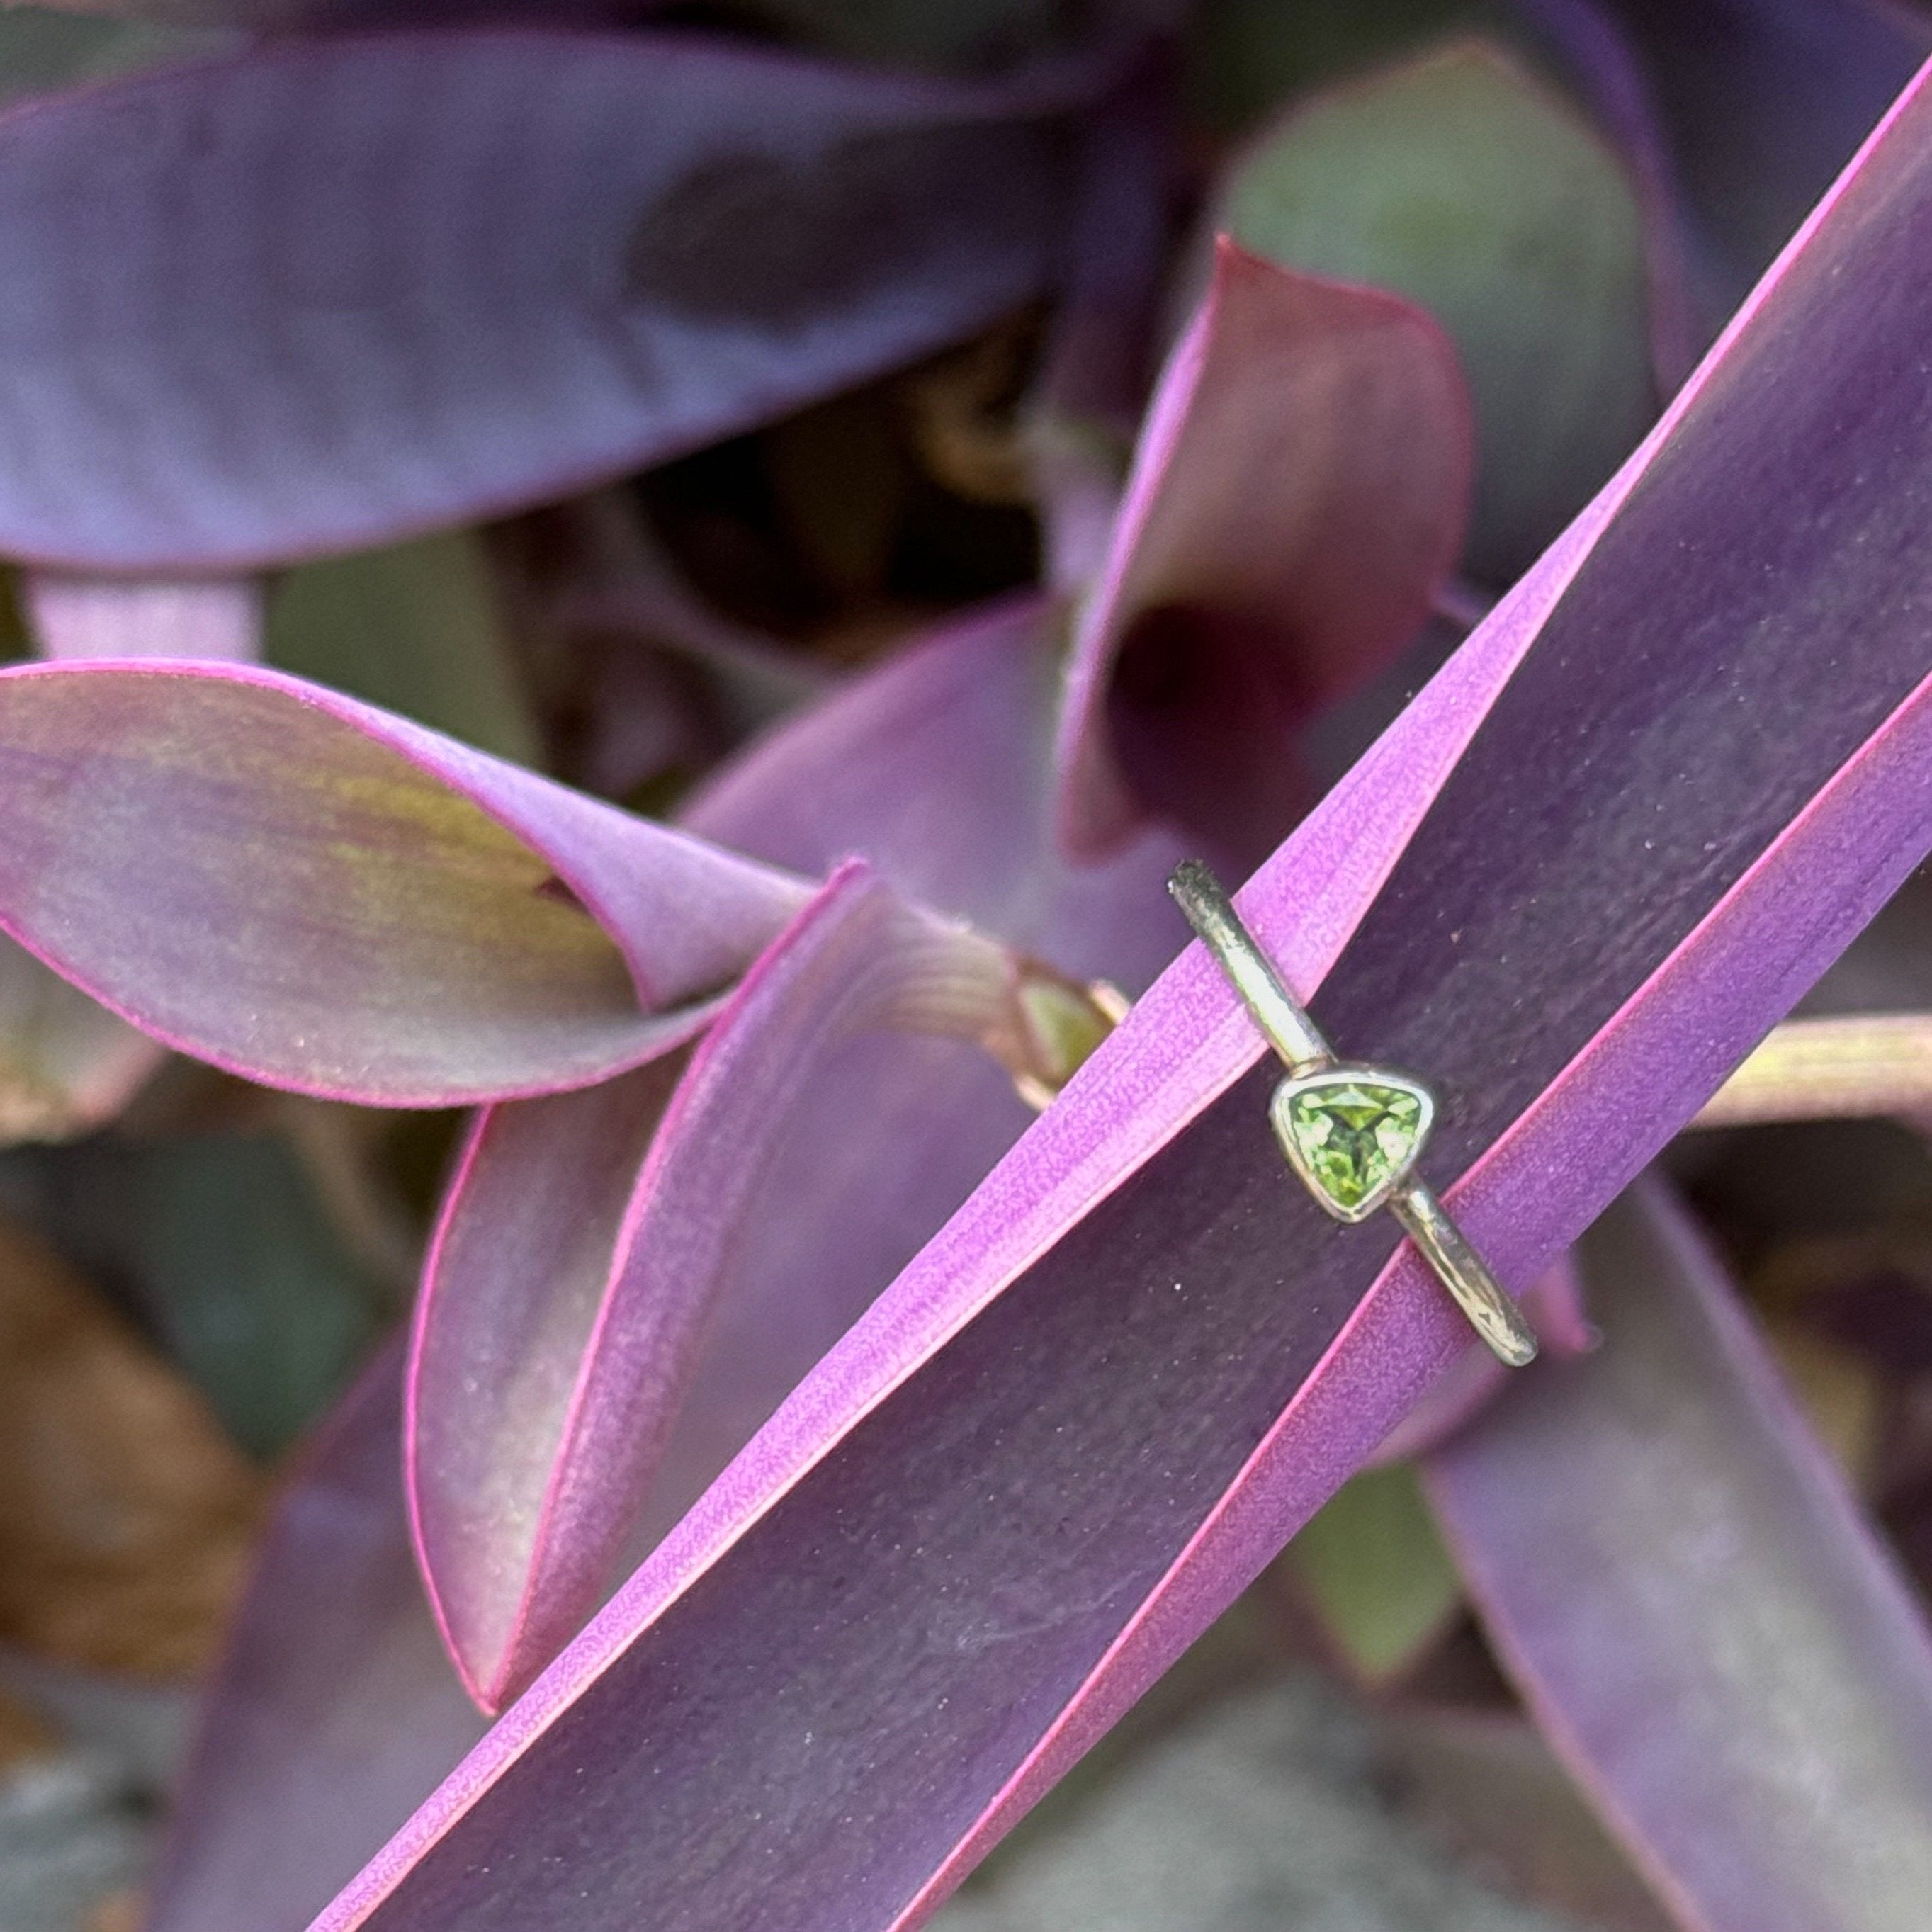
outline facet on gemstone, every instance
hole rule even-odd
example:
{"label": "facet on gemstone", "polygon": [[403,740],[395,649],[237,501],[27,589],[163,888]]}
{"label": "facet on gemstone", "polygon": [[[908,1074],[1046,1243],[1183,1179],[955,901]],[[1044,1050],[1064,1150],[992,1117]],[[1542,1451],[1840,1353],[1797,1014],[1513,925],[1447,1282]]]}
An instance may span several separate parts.
{"label": "facet on gemstone", "polygon": [[1352,1220],[1372,1209],[1401,1179],[1414,1159],[1429,1125],[1431,1108],[1426,1092],[1403,1079],[1358,1070],[1338,1070],[1285,1081],[1276,1093],[1273,1112],[1276,1133],[1297,1168],[1338,1215]]}

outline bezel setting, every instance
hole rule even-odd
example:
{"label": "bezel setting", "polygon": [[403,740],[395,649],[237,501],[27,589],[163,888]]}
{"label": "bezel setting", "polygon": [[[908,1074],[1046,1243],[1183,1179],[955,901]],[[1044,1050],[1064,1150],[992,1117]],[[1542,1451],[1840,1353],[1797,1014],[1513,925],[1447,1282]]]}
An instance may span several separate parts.
{"label": "bezel setting", "polygon": [[[1352,1225],[1366,1220],[1388,1203],[1390,1196],[1407,1180],[1435,1124],[1436,1102],[1429,1088],[1411,1076],[1384,1068],[1354,1064],[1332,1063],[1290,1075],[1277,1084],[1270,1104],[1270,1118],[1278,1142],[1291,1166],[1325,1211],[1338,1221]],[[1406,1152],[1370,1192],[1352,1204],[1338,1201],[1312,1167],[1293,1124],[1293,1106],[1302,1096],[1352,1085],[1366,1086],[1400,1093],[1413,1099],[1418,1106],[1418,1119]]]}

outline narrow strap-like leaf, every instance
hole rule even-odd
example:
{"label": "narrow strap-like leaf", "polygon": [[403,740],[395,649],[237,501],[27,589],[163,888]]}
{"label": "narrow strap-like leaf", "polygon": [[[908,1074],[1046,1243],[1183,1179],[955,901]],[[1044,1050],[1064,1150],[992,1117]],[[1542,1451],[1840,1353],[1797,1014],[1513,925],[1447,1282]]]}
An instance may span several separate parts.
{"label": "narrow strap-like leaf", "polygon": [[1918,1932],[1932,1892],[1932,1636],[1899,1575],[1783,1386],[1768,1354],[1684,1212],[1655,1182],[1634,1190],[1583,1240],[1581,1262],[1604,1342],[1587,1359],[1540,1366],[1430,1460],[1430,1492],[1492,1638],[1550,1738],[1640,1865],[1697,1932]]}

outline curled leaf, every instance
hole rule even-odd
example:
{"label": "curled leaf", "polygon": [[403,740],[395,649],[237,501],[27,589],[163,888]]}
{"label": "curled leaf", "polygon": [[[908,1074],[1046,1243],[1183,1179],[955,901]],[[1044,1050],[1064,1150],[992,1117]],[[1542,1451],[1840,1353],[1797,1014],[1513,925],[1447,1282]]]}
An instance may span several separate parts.
{"label": "curled leaf", "polygon": [[1426,317],[1393,298],[1288,273],[1222,242],[1207,299],[1169,364],[1152,408],[1099,588],[1078,625],[1060,730],[1059,833],[1070,850],[1088,857],[1114,849],[1147,818],[1160,815],[1240,849],[1266,850],[1310,800],[1289,746],[1295,725],[1380,669],[1418,629],[1461,545],[1472,459],[1468,403],[1448,341]]}
{"label": "curled leaf", "polygon": [[349,700],[267,671],[85,665],[0,672],[0,782],[11,802],[0,882],[8,929],[72,980],[161,1040],[268,1083],[382,1104],[432,1105],[582,1084],[663,1050],[703,1023],[707,1003],[787,917],[804,887]]}
{"label": "curled leaf", "polygon": [[[1012,1081],[1038,1096],[1060,1084],[1110,1023],[1079,978],[1142,983],[1177,943],[1159,884],[1175,854],[1163,835],[1146,835],[1105,866],[1073,868],[1054,850],[1048,824],[1052,662],[1037,606],[1026,603],[979,614],[912,649],[780,728],[729,767],[692,806],[686,820],[708,834],[808,871],[860,851],[868,868],[844,871],[739,990],[675,1094],[668,1062],[584,1093],[494,1108],[481,1123],[448,1202],[418,1326],[412,1467],[424,1555],[454,1652],[480,1698],[500,1702],[583,1619],[623,1541],[653,1542],[942,1220],[1025,1124]],[[913,894],[1021,944],[995,946],[912,909]]]}
{"label": "curled leaf", "polygon": [[[686,822],[709,835],[810,872],[860,851],[868,869],[844,871],[738,992],[675,1092],[668,1064],[591,1091],[493,1109],[481,1124],[448,1204],[418,1328],[412,1468],[424,1553],[455,1655],[484,1701],[499,1702],[582,1620],[623,1541],[652,1543],[954,1207],[1025,1124],[1009,1076],[1056,1088],[1108,1024],[1076,974],[1141,983],[1176,943],[1159,886],[1174,850],[1153,834],[1105,866],[1075,869],[1054,850],[1047,821],[1052,663],[1037,607],[1027,603],[970,617],[871,672],[754,746],[692,803]],[[912,894],[1021,944],[994,946],[912,910]]]}
{"label": "curled leaf", "polygon": [[[446,1643],[472,1696],[490,1709],[500,1706],[509,1648],[520,1636],[545,1496],[570,1420],[575,1389],[609,1292],[631,1195],[686,1056],[676,1053],[580,1091],[497,1105],[479,1115],[452,1183],[425,1270],[412,1348],[408,1494],[424,1577]],[[584,1561],[592,1590],[602,1582],[598,1550]],[[607,1520],[604,1528],[621,1538],[628,1525]]]}

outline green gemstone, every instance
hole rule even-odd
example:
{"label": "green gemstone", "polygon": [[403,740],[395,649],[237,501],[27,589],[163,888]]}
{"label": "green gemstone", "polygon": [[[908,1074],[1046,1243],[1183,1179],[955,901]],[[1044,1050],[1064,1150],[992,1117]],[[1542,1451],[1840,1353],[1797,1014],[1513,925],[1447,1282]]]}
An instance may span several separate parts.
{"label": "green gemstone", "polygon": [[1277,1111],[1277,1126],[1292,1141],[1304,1170],[1336,1208],[1348,1213],[1360,1208],[1399,1178],[1416,1152],[1425,1124],[1422,1096],[1411,1089],[1368,1078],[1351,1076],[1304,1087],[1287,1094],[1286,1107]]}

